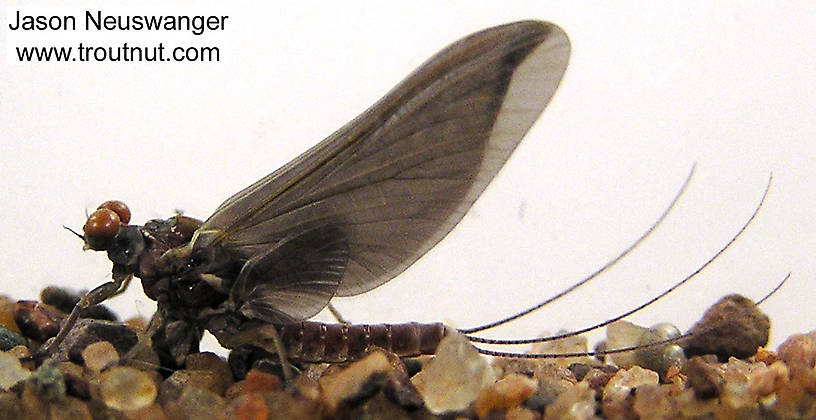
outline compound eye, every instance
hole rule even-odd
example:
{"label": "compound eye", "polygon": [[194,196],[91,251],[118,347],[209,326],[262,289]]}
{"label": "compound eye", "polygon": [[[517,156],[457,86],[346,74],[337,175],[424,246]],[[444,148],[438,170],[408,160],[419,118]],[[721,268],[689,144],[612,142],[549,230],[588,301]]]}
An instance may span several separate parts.
{"label": "compound eye", "polygon": [[119,217],[121,224],[128,224],[131,218],[131,213],[127,205],[121,201],[115,200],[110,200],[101,204],[97,209],[107,209],[111,210],[116,213]]}
{"label": "compound eye", "polygon": [[113,210],[105,208],[100,208],[92,213],[88,218],[83,228],[84,237],[88,247],[94,250],[105,250],[109,248],[122,223],[119,215]]}

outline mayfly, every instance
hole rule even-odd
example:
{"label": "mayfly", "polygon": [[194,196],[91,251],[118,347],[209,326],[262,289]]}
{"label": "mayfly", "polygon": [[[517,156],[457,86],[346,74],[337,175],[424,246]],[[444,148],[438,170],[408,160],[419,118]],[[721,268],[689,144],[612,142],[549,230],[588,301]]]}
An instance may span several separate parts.
{"label": "mayfly", "polygon": [[181,215],[130,226],[130,212],[120,202],[107,202],[90,215],[83,229],[86,248],[106,251],[113,264],[112,281],[95,288],[81,300],[54,341],[43,351],[47,355],[64,339],[83,307],[101,302],[122,291],[134,276],[141,279],[145,294],[159,304],[147,334],[166,363],[180,365],[187,354],[196,349],[205,328],[226,348],[253,344],[296,360],[336,362],[351,359],[374,343],[406,355],[432,352],[446,330],[442,324],[386,326],[333,325],[306,321],[325,308],[333,297],[358,295],[377,287],[404,271],[452,230],[491,181],[552,98],[567,66],[571,47],[565,32],[551,23],[523,21],[486,29],[459,40],[433,56],[365,112],[289,163],[224,201],[205,222]]}

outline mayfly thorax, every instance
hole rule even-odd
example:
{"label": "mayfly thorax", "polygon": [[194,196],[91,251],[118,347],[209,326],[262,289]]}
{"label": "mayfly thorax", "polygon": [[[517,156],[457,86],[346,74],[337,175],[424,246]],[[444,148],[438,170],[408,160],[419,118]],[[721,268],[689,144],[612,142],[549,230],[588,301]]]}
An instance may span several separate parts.
{"label": "mayfly thorax", "polygon": [[[113,264],[113,280],[93,290],[80,300],[77,308],[99,303],[123,290],[133,276],[140,278],[145,293],[159,304],[148,331],[153,346],[168,365],[181,365],[186,355],[197,349],[203,330],[208,330],[227,348],[253,344],[295,360],[334,362],[355,358],[370,345],[385,347],[405,356],[432,352],[447,329],[442,324],[356,325],[330,325],[306,321],[327,306],[333,297],[358,295],[377,287],[401,273],[452,230],[503,165],[551,99],[565,71],[571,48],[566,34],[555,25],[536,21],[523,21],[486,29],[452,44],[428,60],[365,112],[289,163],[226,200],[204,221],[181,215],[130,226],[130,212],[121,202],[106,202],[90,216],[83,230],[86,248],[106,251]],[[75,309],[54,341],[42,352],[47,355],[63,340],[80,313]]]}

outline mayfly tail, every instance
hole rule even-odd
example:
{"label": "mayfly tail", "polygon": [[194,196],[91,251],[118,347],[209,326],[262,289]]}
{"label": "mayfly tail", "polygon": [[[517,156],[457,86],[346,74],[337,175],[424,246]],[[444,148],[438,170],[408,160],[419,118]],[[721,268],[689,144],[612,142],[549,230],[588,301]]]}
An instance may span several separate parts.
{"label": "mayfly tail", "polygon": [[694,163],[688,175],[677,193],[670,203],[657,220],[628,247],[622,252],[595,271],[578,282],[555,295],[533,306],[515,314],[493,322],[479,326],[465,329],[459,329],[458,331],[463,334],[471,334],[493,328],[513,321],[547,305],[566,295],[597,277],[621,260],[632,251],[650,235],[665,219],[684,193],[689,185],[696,168],[696,163]]}
{"label": "mayfly tail", "polygon": [[[626,352],[646,350],[684,341],[695,335],[701,335],[718,328],[727,321],[715,323],[692,333],[688,333],[675,337],[663,340],[641,345],[599,351],[564,353],[524,353],[501,351],[497,351],[481,348],[477,346],[475,347],[479,353],[489,356],[511,358],[538,359],[569,358],[572,357],[600,357],[611,354],[626,353]],[[754,306],[759,306],[778,291],[786,282],[791,276],[790,271],[771,291],[762,298],[754,303]],[[572,336],[567,334],[558,336],[548,337],[546,341]],[[498,344],[496,343],[485,343],[488,344]],[[497,343],[500,344],[509,344],[507,343]]]}
{"label": "mayfly tail", "polygon": [[528,344],[551,341],[574,336],[582,334],[608,325],[631,315],[649,306],[675,290],[695,277],[727,250],[746,230],[756,217],[761,209],[768,194],[772,183],[772,174],[771,174],[760,201],[749,218],[732,238],[711,257],[693,272],[661,293],[633,309],[595,325],[571,332],[548,337],[521,339],[493,339],[469,335],[467,335],[469,341],[488,344],[505,344],[509,345],[524,344]]}

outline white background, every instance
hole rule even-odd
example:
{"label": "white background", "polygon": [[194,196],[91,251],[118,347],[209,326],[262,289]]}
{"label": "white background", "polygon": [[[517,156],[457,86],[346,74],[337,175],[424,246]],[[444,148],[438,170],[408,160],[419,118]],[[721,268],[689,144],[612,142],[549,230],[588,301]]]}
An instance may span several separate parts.
{"label": "white background", "polygon": [[[114,197],[130,204],[136,222],[172,216],[174,209],[205,219],[222,200],[296,156],[365,109],[424,60],[451,41],[489,26],[527,18],[555,21],[567,31],[574,47],[570,66],[555,99],[492,184],[453,233],[403,275],[363,296],[335,301],[342,313],[354,322],[445,321],[461,328],[492,320],[538,302],[595,270],[634,240],[662,213],[695,160],[699,164],[690,188],[663,226],[622,264],[565,299],[495,334],[520,338],[563,328],[574,329],[611,317],[644,301],[696,269],[732,236],[752,212],[772,171],[773,187],[759,217],[735,246],[686,286],[630,319],[645,325],[668,320],[687,330],[716,299],[733,291],[758,299],[791,271],[791,281],[763,307],[773,320],[773,347],[789,334],[813,330],[816,300],[810,288],[816,276],[815,64],[816,9],[810,1],[788,2],[788,6],[743,2],[622,2],[616,7],[599,7],[593,2],[419,2],[392,4],[309,2],[293,5],[179,3],[172,9],[151,2],[129,9],[141,14],[229,14],[226,30],[195,37],[188,33],[71,33],[66,40],[178,45],[215,45],[221,49],[221,63],[9,63],[8,49],[34,35],[8,32],[8,14],[24,7],[22,2],[3,2],[0,12],[0,190],[0,292],[31,300],[48,283],[87,289],[107,280],[110,264],[103,253],[82,252],[80,241],[60,226],[82,228],[85,212]],[[138,284],[110,303],[122,316],[150,315],[155,307]],[[79,16],[87,9],[117,12],[111,2],[74,2],[67,9]],[[45,33],[47,41],[59,45],[61,34]]]}

